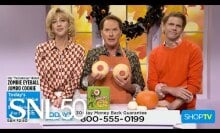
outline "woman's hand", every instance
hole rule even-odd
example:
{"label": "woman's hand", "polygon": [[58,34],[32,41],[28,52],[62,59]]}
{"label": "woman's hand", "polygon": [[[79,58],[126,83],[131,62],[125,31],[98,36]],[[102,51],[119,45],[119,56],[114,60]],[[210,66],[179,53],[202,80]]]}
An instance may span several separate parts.
{"label": "woman's hand", "polygon": [[59,97],[54,101],[53,106],[59,108],[60,108],[62,103],[62,97]]}

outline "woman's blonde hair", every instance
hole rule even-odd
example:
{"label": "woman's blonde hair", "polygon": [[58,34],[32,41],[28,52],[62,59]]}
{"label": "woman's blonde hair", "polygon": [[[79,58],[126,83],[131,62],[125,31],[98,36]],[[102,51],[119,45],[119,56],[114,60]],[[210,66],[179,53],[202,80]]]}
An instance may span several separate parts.
{"label": "woman's blonde hair", "polygon": [[48,34],[49,38],[54,39],[55,39],[55,35],[52,30],[52,20],[58,13],[62,13],[63,16],[66,20],[67,18],[68,24],[69,22],[68,32],[69,38],[72,37],[76,36],[75,35],[74,19],[72,14],[66,10],[62,8],[58,7],[53,7],[55,8],[51,8],[47,15],[46,20],[46,30]]}

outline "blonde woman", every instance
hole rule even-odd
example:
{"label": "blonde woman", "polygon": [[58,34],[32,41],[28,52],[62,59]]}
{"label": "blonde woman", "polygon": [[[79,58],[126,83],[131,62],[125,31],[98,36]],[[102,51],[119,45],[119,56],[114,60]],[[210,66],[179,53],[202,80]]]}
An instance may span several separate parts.
{"label": "blonde woman", "polygon": [[49,99],[54,107],[60,108],[63,99],[72,99],[75,89],[79,89],[80,79],[85,58],[85,50],[81,45],[77,44],[72,40],[75,34],[74,21],[72,14],[65,10],[59,7],[51,8],[46,18],[46,30],[48,34],[49,40],[45,42],[39,44],[36,48],[35,59],[37,71],[40,77],[41,90],[43,94],[44,98]]}

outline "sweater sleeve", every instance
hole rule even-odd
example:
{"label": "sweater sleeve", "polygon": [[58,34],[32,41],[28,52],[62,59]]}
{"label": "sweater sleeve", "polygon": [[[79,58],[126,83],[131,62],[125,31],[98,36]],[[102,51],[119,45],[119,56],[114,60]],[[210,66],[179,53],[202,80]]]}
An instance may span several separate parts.
{"label": "sweater sleeve", "polygon": [[194,95],[198,93],[201,89],[202,79],[203,61],[202,56],[202,52],[200,48],[196,44],[194,48],[193,46],[193,49],[190,59],[189,69],[187,85],[188,85],[188,90]]}
{"label": "sweater sleeve", "polygon": [[155,90],[155,86],[156,86],[158,82],[158,78],[156,66],[155,62],[156,58],[155,60],[155,55],[152,51],[151,54],[149,56],[148,61],[149,59],[148,64],[148,81],[147,79],[148,89],[151,90]]}

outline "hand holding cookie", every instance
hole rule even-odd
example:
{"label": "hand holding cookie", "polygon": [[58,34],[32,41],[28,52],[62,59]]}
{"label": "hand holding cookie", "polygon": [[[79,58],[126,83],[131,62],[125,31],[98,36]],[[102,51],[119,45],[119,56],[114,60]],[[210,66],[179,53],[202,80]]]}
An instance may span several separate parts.
{"label": "hand holding cookie", "polygon": [[126,79],[128,77],[129,73],[129,69],[127,65],[123,64],[120,64],[116,65],[113,69],[113,76],[116,77],[116,76],[122,79]]}
{"label": "hand holding cookie", "polygon": [[105,77],[109,71],[109,67],[107,63],[104,61],[99,61],[95,62],[92,66],[92,74],[94,77],[99,74],[99,75],[103,75],[101,76]]}

